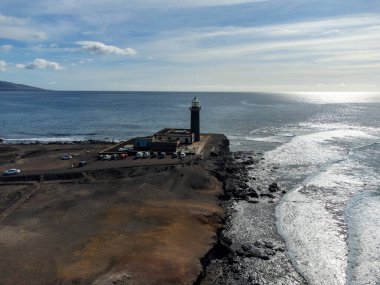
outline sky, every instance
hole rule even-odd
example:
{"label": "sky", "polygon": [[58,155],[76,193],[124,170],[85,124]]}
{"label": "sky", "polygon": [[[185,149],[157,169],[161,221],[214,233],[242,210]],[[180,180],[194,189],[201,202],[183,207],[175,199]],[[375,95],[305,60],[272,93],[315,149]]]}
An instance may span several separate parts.
{"label": "sky", "polygon": [[188,91],[261,91],[269,92],[316,91],[380,91],[380,0],[172,0],[0,0],[0,80],[57,90],[96,90],[125,91],[129,90]]}

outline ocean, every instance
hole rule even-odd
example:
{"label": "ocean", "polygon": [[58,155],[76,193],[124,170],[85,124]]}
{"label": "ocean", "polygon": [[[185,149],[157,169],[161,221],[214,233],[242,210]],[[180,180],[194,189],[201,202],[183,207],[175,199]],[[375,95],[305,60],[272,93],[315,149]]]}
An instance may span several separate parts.
{"label": "ocean", "polygon": [[[189,106],[193,97],[197,96],[201,102],[201,132],[225,133],[230,141],[232,150],[259,151],[264,155],[263,167],[254,174],[278,183],[287,193],[277,207],[276,213],[278,230],[284,239],[294,266],[311,284],[380,284],[380,93],[289,93],[279,94],[245,93],[139,92],[48,92],[0,92],[0,137],[6,143],[42,141],[46,142],[96,139],[101,140],[121,140],[137,136],[148,135],[166,127],[189,128],[190,120]],[[249,222],[249,215],[242,222]]]}

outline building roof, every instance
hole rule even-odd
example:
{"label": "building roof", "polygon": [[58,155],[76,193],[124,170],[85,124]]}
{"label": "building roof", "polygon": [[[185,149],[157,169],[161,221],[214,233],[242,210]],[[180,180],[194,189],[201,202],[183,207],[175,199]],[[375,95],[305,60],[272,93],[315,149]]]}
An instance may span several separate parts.
{"label": "building roof", "polygon": [[192,133],[190,129],[183,129],[169,128],[165,128],[156,133],[156,135],[191,135]]}
{"label": "building roof", "polygon": [[139,140],[152,140],[153,138],[153,136],[144,136],[140,137],[136,137],[132,140],[134,141]]}

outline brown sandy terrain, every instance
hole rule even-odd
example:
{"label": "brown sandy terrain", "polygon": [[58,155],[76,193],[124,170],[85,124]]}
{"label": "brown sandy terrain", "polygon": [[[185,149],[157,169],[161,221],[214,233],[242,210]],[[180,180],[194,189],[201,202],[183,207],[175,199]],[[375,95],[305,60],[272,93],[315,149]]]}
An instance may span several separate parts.
{"label": "brown sandy terrain", "polygon": [[[167,158],[167,163],[153,164],[149,166],[121,167],[116,160],[111,167],[91,167],[80,169],[85,174],[77,179],[57,180],[49,180],[41,182],[0,182],[0,276],[1,284],[192,284],[203,270],[200,261],[216,241],[216,231],[220,227],[223,214],[216,197],[222,189],[221,184],[206,168],[212,167],[213,161],[206,159],[200,164],[188,163],[172,165],[173,161]],[[59,145],[7,146],[1,145],[0,150],[9,147],[8,151],[1,151],[0,162],[2,169],[15,165],[45,165],[39,159],[55,160],[64,152],[77,152],[91,159],[103,145]],[[212,145],[218,145],[223,136],[214,138]],[[45,170],[31,167],[29,171],[37,173]],[[62,167],[51,164],[47,170]]]}
{"label": "brown sandy terrain", "polygon": [[[19,168],[23,172],[42,170],[42,171],[54,169],[70,169],[73,162],[76,162],[83,159],[89,162],[94,161],[99,151],[111,146],[107,143],[95,143],[93,144],[38,144],[22,145],[0,144],[0,172],[2,172],[6,169],[13,168]],[[66,154],[67,152],[73,156],[73,160],[61,160],[62,155]]]}

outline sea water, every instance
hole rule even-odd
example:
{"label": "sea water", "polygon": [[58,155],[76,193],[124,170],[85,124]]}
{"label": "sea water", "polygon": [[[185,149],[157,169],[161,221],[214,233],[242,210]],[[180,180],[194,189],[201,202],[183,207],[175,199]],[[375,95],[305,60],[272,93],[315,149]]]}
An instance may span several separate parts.
{"label": "sea water", "polygon": [[[189,107],[193,97],[197,96],[201,102],[201,132],[225,133],[231,141],[231,150],[262,151],[265,159],[259,174],[268,182],[275,181],[287,192],[278,206],[276,212],[278,230],[285,241],[294,266],[311,284],[380,284],[380,93],[305,93],[289,94],[158,92],[48,92],[0,92],[0,136],[5,142],[64,141],[95,139],[120,140],[136,136],[148,135],[166,127],[189,128]],[[240,222],[247,224],[251,217],[247,216]],[[246,227],[247,232],[255,227]]]}

